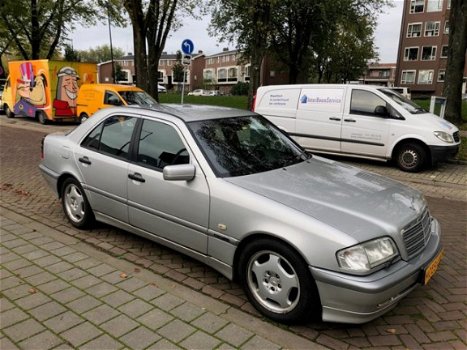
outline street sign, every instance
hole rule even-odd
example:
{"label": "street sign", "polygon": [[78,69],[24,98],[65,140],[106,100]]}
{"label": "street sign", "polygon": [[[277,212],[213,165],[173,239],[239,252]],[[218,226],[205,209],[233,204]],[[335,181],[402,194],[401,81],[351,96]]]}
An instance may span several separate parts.
{"label": "street sign", "polygon": [[194,44],[190,39],[187,39],[183,40],[181,47],[182,48],[182,52],[187,55],[191,55],[194,49]]}
{"label": "street sign", "polygon": [[186,66],[190,65],[191,59],[191,55],[185,54],[187,55],[183,55],[182,60],[182,64]]}

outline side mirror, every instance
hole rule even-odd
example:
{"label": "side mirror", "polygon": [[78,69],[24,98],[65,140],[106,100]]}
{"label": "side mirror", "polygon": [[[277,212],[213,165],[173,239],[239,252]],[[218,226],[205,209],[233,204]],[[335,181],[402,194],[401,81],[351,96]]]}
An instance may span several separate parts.
{"label": "side mirror", "polygon": [[389,113],[386,107],[381,105],[375,107],[374,113],[375,115],[387,118],[389,117]]}
{"label": "side mirror", "polygon": [[182,164],[178,165],[168,165],[163,168],[163,176],[164,180],[171,181],[191,181],[195,177],[196,169],[193,164]]}

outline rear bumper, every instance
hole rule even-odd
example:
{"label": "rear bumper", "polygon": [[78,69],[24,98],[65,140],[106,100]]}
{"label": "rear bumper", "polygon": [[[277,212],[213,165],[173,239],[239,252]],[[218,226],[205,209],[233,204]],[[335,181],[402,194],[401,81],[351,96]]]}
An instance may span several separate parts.
{"label": "rear bumper", "polygon": [[421,278],[424,268],[434,259],[441,249],[439,223],[433,219],[431,237],[423,252],[416,257],[408,261],[400,261],[387,268],[367,276],[353,276],[333,271],[310,267],[313,276],[317,285],[321,300],[323,321],[358,324],[368,322],[382,315],[396,306],[397,302],[421,284]]}
{"label": "rear bumper", "polygon": [[41,165],[40,163],[39,168],[44,178],[49,186],[55,194],[56,194],[58,198],[59,196],[57,185],[59,175],[42,164]]}
{"label": "rear bumper", "polygon": [[428,146],[430,150],[431,156],[432,164],[436,164],[436,163],[441,161],[442,162],[454,157],[458,152],[460,145],[461,144],[456,144],[458,145],[448,146]]}

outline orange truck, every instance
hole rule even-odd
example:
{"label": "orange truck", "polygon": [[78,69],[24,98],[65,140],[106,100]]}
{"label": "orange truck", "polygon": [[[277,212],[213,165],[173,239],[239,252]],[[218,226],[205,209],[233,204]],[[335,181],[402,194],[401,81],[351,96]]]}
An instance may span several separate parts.
{"label": "orange truck", "polygon": [[78,120],[76,103],[81,83],[97,83],[97,65],[93,63],[87,63],[45,60],[28,60],[24,61],[12,61],[8,62],[9,74],[2,97],[3,109],[8,118],[12,118],[16,115],[35,118],[43,125],[49,121],[66,120]]}

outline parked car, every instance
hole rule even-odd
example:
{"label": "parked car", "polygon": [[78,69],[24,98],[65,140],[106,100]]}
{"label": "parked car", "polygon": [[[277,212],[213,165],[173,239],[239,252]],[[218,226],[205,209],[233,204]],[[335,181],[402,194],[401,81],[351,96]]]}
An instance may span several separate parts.
{"label": "parked car", "polygon": [[208,91],[207,91],[203,89],[196,89],[188,93],[188,96],[206,96],[208,95]]}
{"label": "parked car", "polygon": [[135,86],[114,84],[82,84],[77,100],[77,113],[82,123],[97,111],[101,109],[113,106],[138,106],[151,107],[159,104],[152,97],[143,90]]}
{"label": "parked car", "polygon": [[167,89],[163,86],[159,84],[158,85],[158,92],[161,93],[166,93],[167,91]]}
{"label": "parked car", "polygon": [[89,227],[95,219],[147,238],[193,257],[217,270],[228,278],[240,281],[250,301],[261,313],[277,321],[288,323],[318,315],[325,321],[359,323],[370,321],[393,308],[399,300],[419,285],[429,283],[442,257],[439,223],[431,215],[421,193],[398,182],[346,165],[309,154],[267,119],[250,111],[210,106],[179,105],[171,107],[161,106],[157,109],[111,108],[99,111],[85,123],[65,135],[50,134],[44,138],[40,168],[46,181],[61,200],[64,212],[71,224],[78,228]]}
{"label": "parked car", "polygon": [[291,135],[299,143],[307,149],[315,152],[373,159],[383,161],[394,160],[402,171],[418,172],[428,165],[434,165],[439,161],[444,161],[455,156],[460,146],[459,129],[454,125],[428,112],[408,99],[386,87],[366,85],[336,84],[310,84],[306,85],[277,85],[260,87],[257,91],[254,110],[265,116]]}
{"label": "parked car", "polygon": [[220,96],[220,94],[219,90],[209,90],[207,93],[208,96]]}

